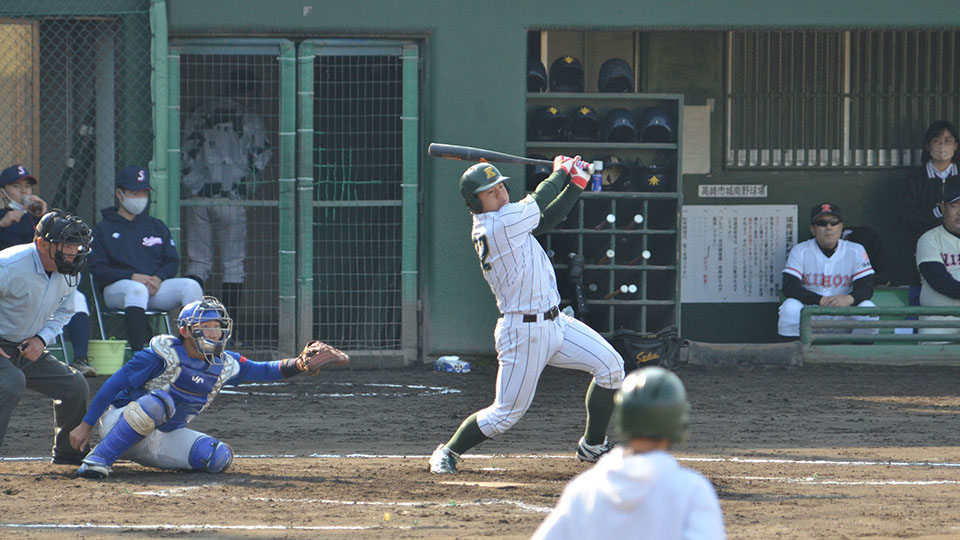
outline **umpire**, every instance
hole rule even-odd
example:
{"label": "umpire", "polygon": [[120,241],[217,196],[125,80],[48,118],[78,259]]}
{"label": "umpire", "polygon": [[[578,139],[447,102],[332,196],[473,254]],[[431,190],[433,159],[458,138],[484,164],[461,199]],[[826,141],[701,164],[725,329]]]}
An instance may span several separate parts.
{"label": "umpire", "polygon": [[55,340],[74,313],[74,299],[81,269],[90,250],[91,234],[89,227],[78,217],[54,209],[42,217],[36,227],[34,242],[0,250],[0,446],[14,408],[27,387],[53,399],[55,422],[53,454],[53,463],[79,465],[85,454],[70,447],[69,432],[81,422],[89,401],[89,387],[81,373],[59,361],[46,350],[46,345]]}

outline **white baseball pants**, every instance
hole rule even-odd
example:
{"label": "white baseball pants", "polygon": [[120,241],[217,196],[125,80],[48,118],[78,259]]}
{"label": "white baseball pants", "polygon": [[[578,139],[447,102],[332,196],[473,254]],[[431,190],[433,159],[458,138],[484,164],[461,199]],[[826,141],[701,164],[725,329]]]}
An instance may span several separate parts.
{"label": "white baseball pants", "polygon": [[[130,460],[143,465],[166,469],[181,469],[190,470],[194,469],[189,462],[189,453],[194,443],[206,434],[187,428],[183,428],[164,433],[156,429],[122,454],[119,458]],[[98,424],[101,438],[112,429],[121,416],[124,409],[111,406],[102,414]]]}
{"label": "white baseball pants", "polygon": [[490,437],[503,433],[515,425],[531,405],[535,394],[540,375],[547,365],[563,368],[585,371],[593,375],[598,385],[610,389],[619,388],[624,378],[623,360],[613,347],[597,332],[579,320],[560,313],[556,319],[529,323],[522,322],[522,314],[507,314],[498,321],[494,334],[499,364],[494,403],[477,414],[478,427],[485,436]]}
{"label": "white baseball pants", "polygon": [[[800,332],[800,316],[804,304],[795,298],[788,298],[781,304],[779,311],[778,332],[781,336],[790,337],[798,337]],[[879,316],[830,316],[822,315],[811,317],[817,320],[857,320],[870,321],[879,320]],[[842,333],[865,334],[878,334],[878,328],[855,329],[851,332],[838,329],[819,329],[814,333]],[[877,307],[871,300],[865,300],[856,307]]]}
{"label": "white baseball pants", "polygon": [[222,281],[226,283],[243,283],[245,276],[245,254],[247,227],[246,208],[235,204],[212,204],[208,206],[188,206],[183,209],[184,216],[185,234],[187,238],[186,249],[187,261],[185,275],[194,275],[205,281],[209,278],[213,267],[215,249],[214,238],[219,249],[222,263]]}
{"label": "white baseball pants", "polygon": [[105,287],[103,291],[103,296],[106,306],[111,309],[122,309],[128,307],[138,307],[145,310],[152,309],[164,311],[172,310],[202,298],[203,292],[200,286],[195,280],[188,278],[172,278],[162,281],[157,293],[151,296],[145,284],[132,280],[119,280]]}

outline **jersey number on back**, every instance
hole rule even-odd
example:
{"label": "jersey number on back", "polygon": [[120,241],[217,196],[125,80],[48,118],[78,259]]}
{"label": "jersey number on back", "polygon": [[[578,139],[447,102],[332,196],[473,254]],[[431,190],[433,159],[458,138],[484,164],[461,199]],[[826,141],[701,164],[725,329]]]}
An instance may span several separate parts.
{"label": "jersey number on back", "polygon": [[482,270],[487,271],[491,270],[492,266],[487,260],[489,256],[489,248],[486,236],[482,235],[474,239],[474,246],[480,259]]}

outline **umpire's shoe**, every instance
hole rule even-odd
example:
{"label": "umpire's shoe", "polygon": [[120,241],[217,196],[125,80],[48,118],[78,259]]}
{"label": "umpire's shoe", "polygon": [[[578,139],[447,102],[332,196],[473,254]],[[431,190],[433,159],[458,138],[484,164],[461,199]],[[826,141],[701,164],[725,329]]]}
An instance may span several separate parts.
{"label": "umpire's shoe", "polygon": [[613,449],[614,445],[608,443],[607,437],[601,444],[591,445],[586,443],[585,438],[581,437],[576,452],[577,458],[582,462],[596,463],[604,454],[609,452]]}
{"label": "umpire's shoe", "polygon": [[460,459],[460,455],[451,450],[442,443],[436,449],[431,456],[429,462],[430,468],[430,472],[434,474],[453,474],[457,473],[457,464]]}
{"label": "umpire's shoe", "polygon": [[91,479],[106,479],[112,471],[111,467],[103,462],[101,457],[92,454],[83,459],[83,463],[77,471],[78,476],[81,477]]}
{"label": "umpire's shoe", "polygon": [[94,367],[90,365],[86,357],[80,357],[73,360],[70,364],[70,366],[77,370],[82,375],[86,378],[92,378],[98,375]]}

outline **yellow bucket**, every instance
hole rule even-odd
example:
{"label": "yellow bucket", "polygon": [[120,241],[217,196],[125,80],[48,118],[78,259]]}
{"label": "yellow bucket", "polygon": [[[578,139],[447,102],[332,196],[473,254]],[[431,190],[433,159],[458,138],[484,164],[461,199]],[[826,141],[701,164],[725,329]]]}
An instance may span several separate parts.
{"label": "yellow bucket", "polygon": [[89,364],[97,371],[98,375],[109,375],[114,373],[120,369],[124,363],[125,354],[126,340],[89,340],[88,357]]}

